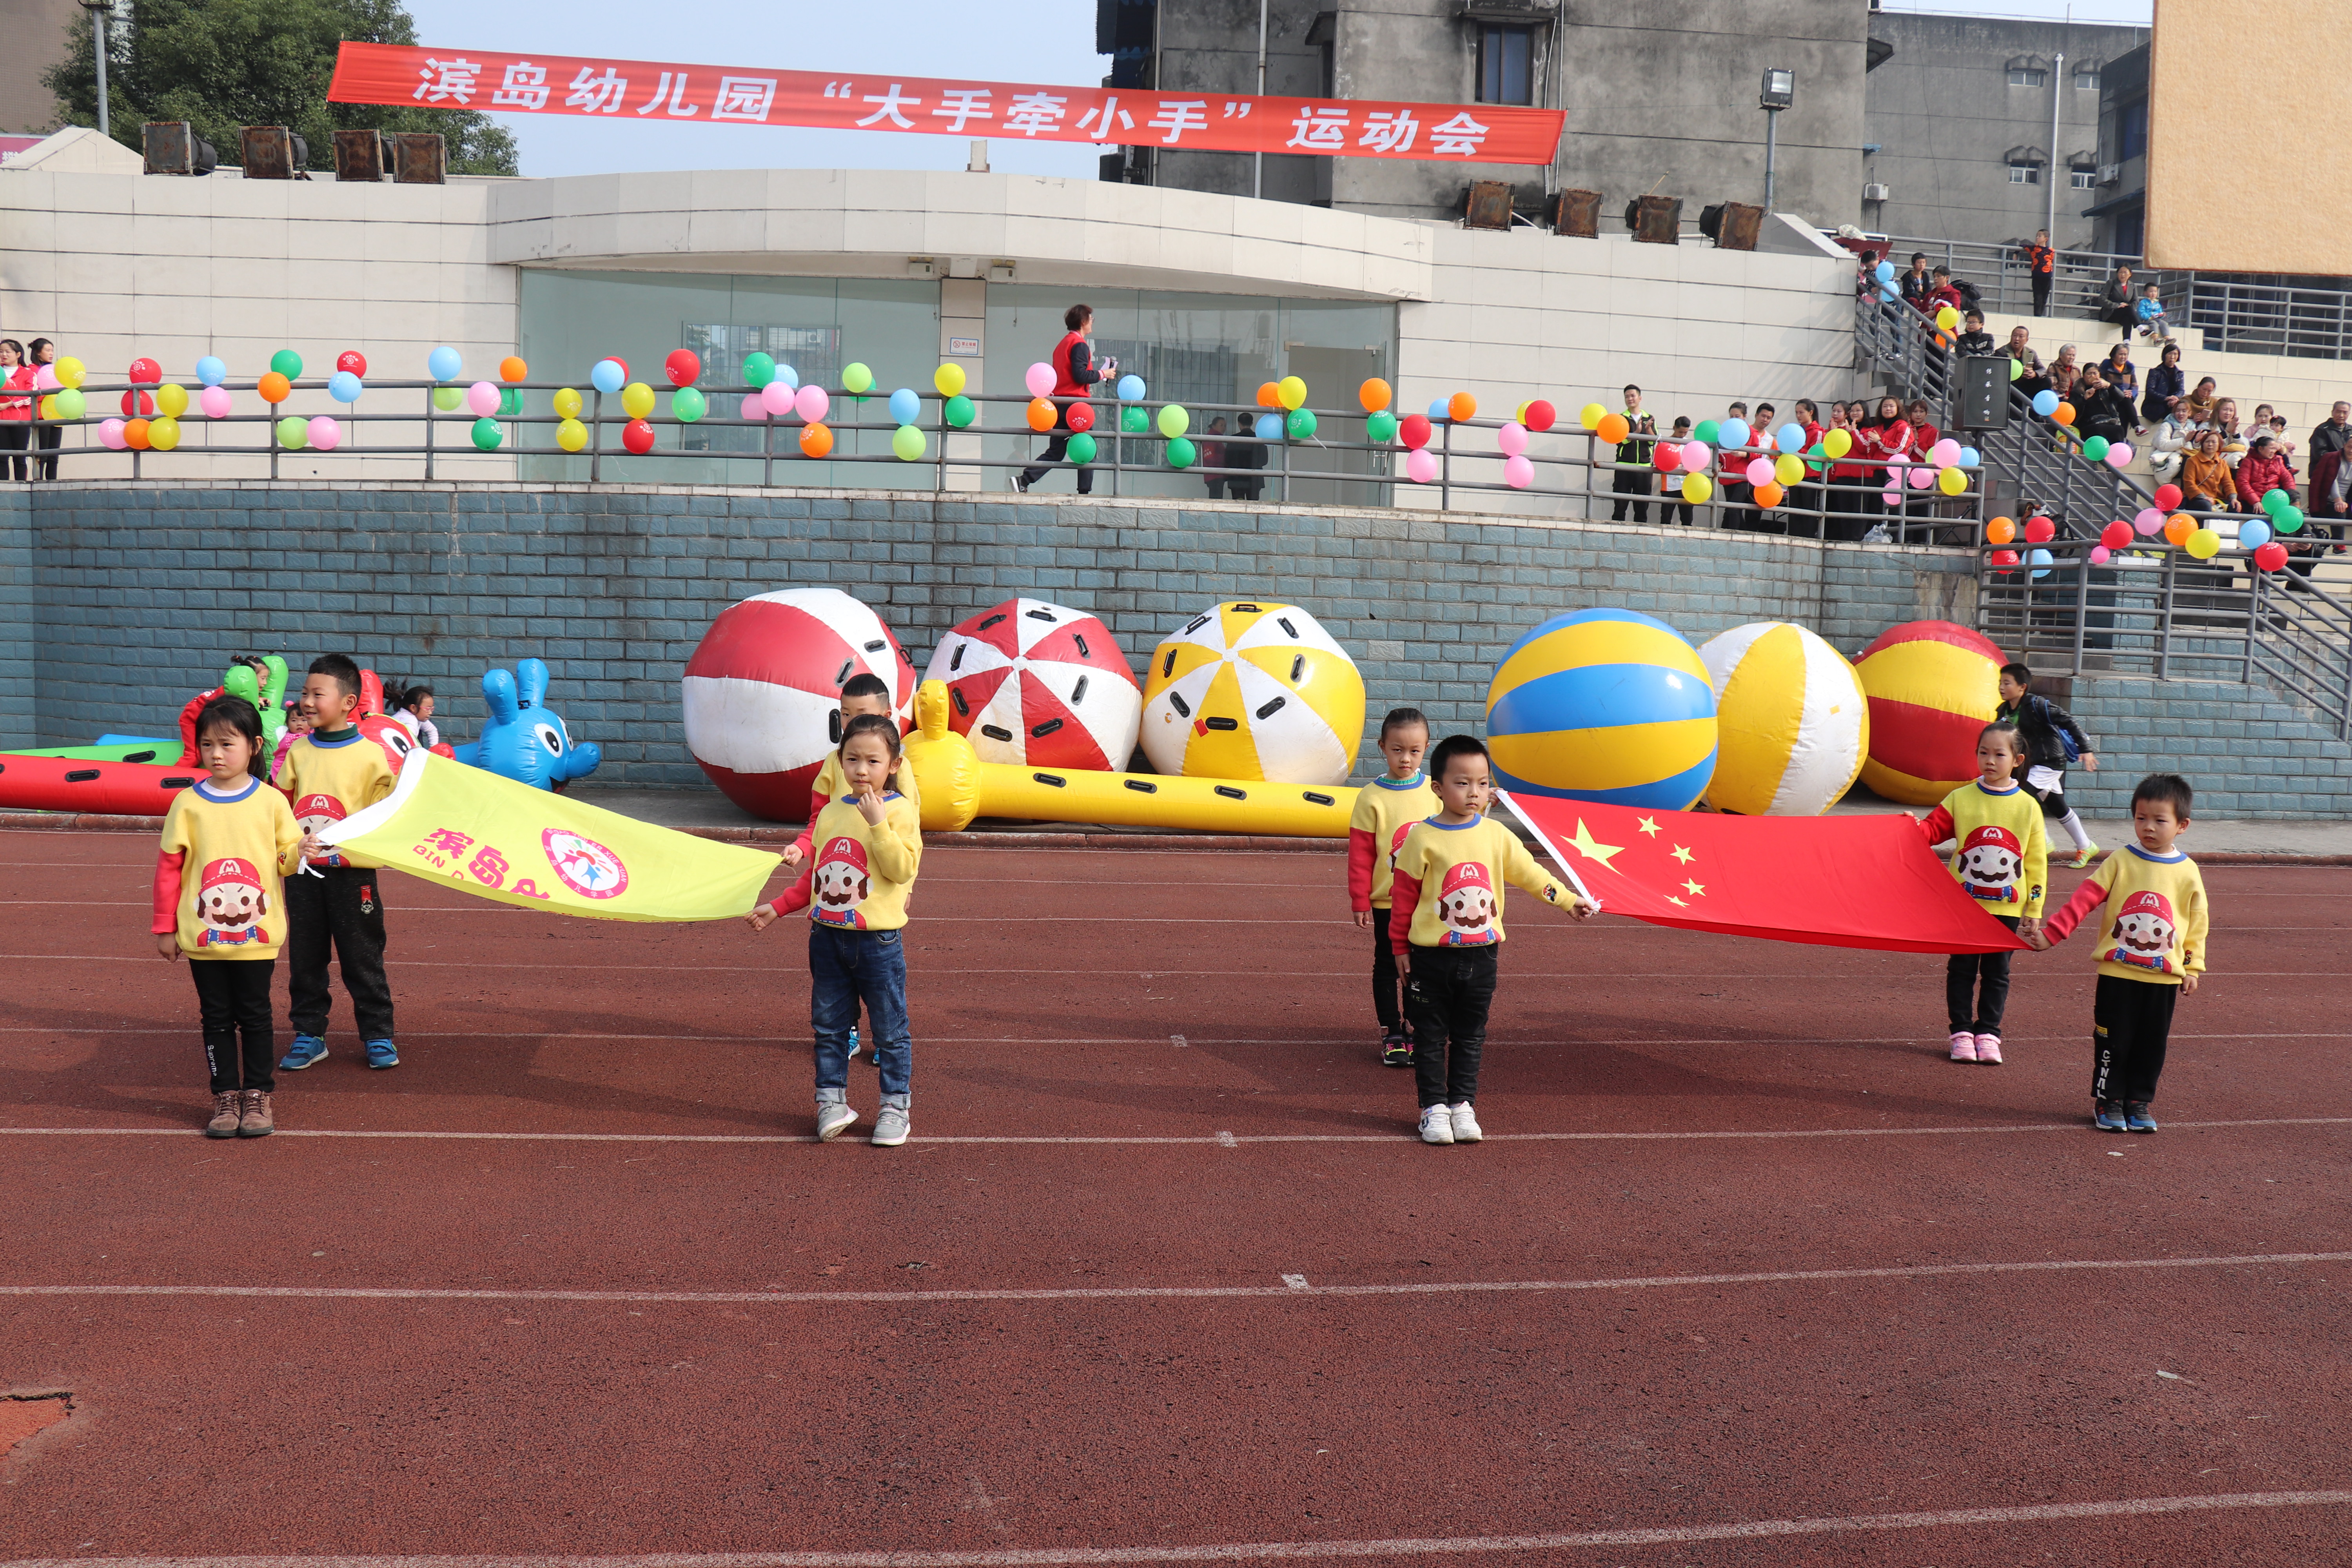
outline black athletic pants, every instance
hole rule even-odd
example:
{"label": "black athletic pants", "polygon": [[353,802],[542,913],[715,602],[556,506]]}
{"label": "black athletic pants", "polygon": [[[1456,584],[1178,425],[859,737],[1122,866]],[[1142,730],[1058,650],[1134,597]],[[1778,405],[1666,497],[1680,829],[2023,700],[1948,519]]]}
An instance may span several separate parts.
{"label": "black athletic pants", "polygon": [[1403,1004],[1414,1035],[1415,1064],[1419,1107],[1475,1103],[1484,1037],[1497,976],[1499,943],[1475,947],[1412,947]]}
{"label": "black athletic pants", "polygon": [[0,458],[0,479],[10,479],[21,481],[27,478],[28,458],[21,455],[28,449],[31,437],[31,426],[26,422],[0,420],[0,452],[21,454]]}
{"label": "black athletic pants", "polygon": [[[2027,793],[2032,795],[2042,805],[2045,816],[2054,819],[2063,819],[2070,809],[2063,792],[2064,784],[2063,769],[2060,768],[2060,783],[2054,787],[2047,790],[2036,789],[2029,782],[2022,784]],[[2042,763],[2035,765],[2053,766],[2056,764]]]}
{"label": "black athletic pants", "polygon": [[[2011,983],[2011,951],[1991,953],[1952,954],[1948,960],[1947,1005],[1952,1031],[2000,1035]],[[2017,917],[1996,916],[2012,933],[2019,927]]]}
{"label": "black athletic pants", "polygon": [[296,1034],[323,1037],[330,1021],[331,1003],[327,972],[331,948],[352,1003],[362,1041],[394,1038],[394,1018],[392,996],[383,965],[385,933],[378,868],[326,868],[321,878],[301,872],[284,880],[289,927],[288,945],[291,1024]]}
{"label": "black athletic pants", "polygon": [[[1033,486],[1045,477],[1052,466],[1066,461],[1066,450],[1072,432],[1068,424],[1069,410],[1075,399],[1062,401],[1052,437],[1038,460],[1024,469],[1021,477],[1024,486]],[[1093,488],[1093,468],[1089,466],[1078,466],[1076,475],[1076,491],[1080,494],[1090,494]]]}
{"label": "black athletic pants", "polygon": [[1630,504],[1633,522],[1646,523],[1648,516],[1647,497],[1651,494],[1652,475],[1648,469],[1636,471],[1620,470],[1612,478],[1612,491],[1618,499],[1612,504],[1612,521],[1625,521]]}
{"label": "black athletic pants", "polygon": [[2095,1047],[2093,1091],[2095,1099],[2134,1103],[2152,1102],[2165,1061],[2170,1028],[2180,986],[2103,974],[2096,981],[2094,1007]]}
{"label": "black athletic pants", "polygon": [[2045,318],[2049,315],[2048,305],[2053,280],[2053,274],[2036,272],[2032,277],[2032,289],[2033,302],[2033,315],[2037,318]]}
{"label": "black athletic pants", "polygon": [[201,1023],[211,1089],[215,1094],[242,1089],[274,1090],[275,1040],[271,985],[276,960],[196,959],[188,960],[200,1005]]}

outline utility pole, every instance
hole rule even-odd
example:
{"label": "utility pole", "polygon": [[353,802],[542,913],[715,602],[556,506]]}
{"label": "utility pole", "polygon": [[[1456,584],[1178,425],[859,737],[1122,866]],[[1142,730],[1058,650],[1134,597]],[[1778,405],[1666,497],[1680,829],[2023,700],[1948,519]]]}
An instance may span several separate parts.
{"label": "utility pole", "polygon": [[106,16],[112,7],[112,0],[79,0],[92,17],[97,102],[97,128],[102,135],[110,135],[107,73],[107,50]]}
{"label": "utility pole", "polygon": [[2059,150],[2060,117],[2066,57],[2061,52],[2055,55],[2052,80],[2052,110],[2049,160],[2044,168],[2047,202],[2045,222],[2053,247],[2058,237],[2055,222],[2057,154]]}
{"label": "utility pole", "polygon": [[1776,192],[1777,122],[1779,114],[1793,105],[1794,79],[1792,70],[1785,68],[1773,68],[1764,70],[1759,106],[1767,113],[1768,124],[1763,207],[1768,215],[1773,210]]}
{"label": "utility pole", "polygon": [[[1266,93],[1268,23],[1268,0],[1260,0],[1259,11],[1255,94],[1262,99]],[[1255,199],[1263,196],[1263,167],[1264,153],[1254,153],[1253,195]]]}

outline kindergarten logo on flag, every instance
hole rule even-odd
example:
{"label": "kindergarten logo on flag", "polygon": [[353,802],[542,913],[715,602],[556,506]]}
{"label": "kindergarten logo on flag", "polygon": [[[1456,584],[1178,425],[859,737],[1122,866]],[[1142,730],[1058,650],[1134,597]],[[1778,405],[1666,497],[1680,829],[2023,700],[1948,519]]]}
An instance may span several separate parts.
{"label": "kindergarten logo on flag", "polygon": [[626,867],[616,853],[596,841],[567,830],[550,828],[541,833],[541,846],[558,879],[581,897],[608,900],[625,892],[629,883]]}

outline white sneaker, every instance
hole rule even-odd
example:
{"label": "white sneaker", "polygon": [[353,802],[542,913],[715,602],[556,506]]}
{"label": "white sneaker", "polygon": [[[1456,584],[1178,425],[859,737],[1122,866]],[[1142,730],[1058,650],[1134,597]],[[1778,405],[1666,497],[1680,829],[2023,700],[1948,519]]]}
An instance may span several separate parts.
{"label": "white sneaker", "polygon": [[909,1111],[907,1107],[885,1102],[878,1110],[871,1140],[873,1146],[896,1147],[903,1144],[909,1135],[910,1126]]}
{"label": "white sneaker", "polygon": [[858,1113],[843,1102],[829,1102],[819,1106],[816,1129],[819,1141],[832,1141],[858,1121]]}
{"label": "white sneaker", "polygon": [[1483,1132],[1475,1118],[1474,1106],[1467,1102],[1448,1107],[1453,1142],[1475,1142],[1482,1140]]}
{"label": "white sneaker", "polygon": [[1420,1133],[1422,1141],[1430,1144],[1452,1144],[1455,1140],[1450,1108],[1441,1104],[1424,1108],[1421,1112]]}

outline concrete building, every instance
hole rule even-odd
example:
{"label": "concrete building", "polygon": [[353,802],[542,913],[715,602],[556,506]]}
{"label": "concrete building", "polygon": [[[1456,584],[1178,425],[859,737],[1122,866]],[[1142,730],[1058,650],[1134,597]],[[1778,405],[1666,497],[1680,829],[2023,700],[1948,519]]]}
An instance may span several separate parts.
{"label": "concrete building", "polygon": [[[1558,159],[1549,168],[1443,165],[1299,157],[1266,157],[1262,173],[1251,155],[1192,152],[1106,160],[1115,176],[1170,187],[1295,202],[1398,218],[1458,218],[1469,181],[1507,180],[1522,211],[1536,212],[1548,194],[1572,187],[1601,192],[1606,224],[1618,224],[1627,201],[1651,192],[1683,198],[1686,225],[1714,202],[1764,200],[1766,120],[1758,91],[1768,67],[1796,72],[1795,105],[1779,116],[1775,205],[1826,227],[1858,216],[1867,9],[1864,0],[1696,0],[1634,7],[1565,0],[1266,0],[1265,90],[1270,93],[1454,103],[1504,102],[1563,109],[1567,116]],[[1164,89],[1257,91],[1259,7],[1253,0],[1160,0],[1152,80]]]}
{"label": "concrete building", "polygon": [[1981,244],[2029,238],[2056,213],[2052,243],[2061,250],[2095,248],[2099,234],[2084,211],[2115,187],[2101,184],[2100,121],[2105,68],[2147,43],[2147,28],[1880,11],[1870,17],[1869,35],[1880,61],[1870,72],[1865,100],[1865,142],[1876,147],[1864,161],[1870,192],[1885,195],[1864,203],[1862,226],[1874,233]]}
{"label": "concrete building", "polygon": [[89,20],[77,0],[0,0],[0,132],[43,132],[58,123],[58,102],[41,78],[68,53],[70,28],[89,29]]}
{"label": "concrete building", "polygon": [[2082,216],[2095,225],[2095,245],[2101,250],[2127,255],[2143,254],[2147,180],[2149,89],[2149,48],[2144,45],[2115,60],[2103,75],[2099,130],[2101,180],[2094,201],[2084,205]]}

